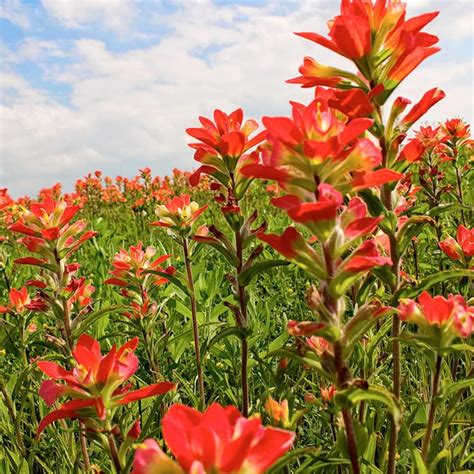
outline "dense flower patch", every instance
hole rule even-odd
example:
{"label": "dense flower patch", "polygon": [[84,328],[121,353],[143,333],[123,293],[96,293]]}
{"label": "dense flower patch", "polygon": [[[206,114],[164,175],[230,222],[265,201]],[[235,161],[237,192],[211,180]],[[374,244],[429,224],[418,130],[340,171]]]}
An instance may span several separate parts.
{"label": "dense flower patch", "polygon": [[404,4],[394,0],[341,0],[341,13],[329,22],[328,37],[311,31],[296,34],[353,61],[353,70],[345,71],[304,57],[299,76],[288,81],[311,90],[309,104],[292,103],[288,117],[262,117],[262,126],[238,109],[228,113],[215,109],[212,118],[199,117],[200,126],[187,129],[198,168],[193,172],[174,171],[172,177],[155,178],[147,167],[134,178],[110,178],[97,171],[76,182],[75,192],[63,194],[60,183],[40,191],[36,198],[13,199],[5,188],[0,191],[0,442],[0,472],[79,472],[228,474],[356,472],[470,472],[472,468],[472,363],[474,244],[472,184],[472,142],[469,125],[456,117],[438,125],[413,127],[445,94],[437,89],[426,91],[412,107],[408,98],[395,97],[397,88],[421,62],[439,51],[438,38],[424,31],[437,12],[407,19]]}

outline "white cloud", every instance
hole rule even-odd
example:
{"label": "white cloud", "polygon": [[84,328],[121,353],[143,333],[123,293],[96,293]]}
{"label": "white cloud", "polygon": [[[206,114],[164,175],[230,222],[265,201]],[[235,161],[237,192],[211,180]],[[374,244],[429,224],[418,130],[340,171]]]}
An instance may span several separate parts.
{"label": "white cloud", "polygon": [[26,11],[26,7],[22,4],[20,0],[2,0],[0,3],[0,17],[21,28],[26,29],[30,26],[30,21],[28,15]]}
{"label": "white cloud", "polygon": [[[70,187],[75,179],[99,167],[112,174],[130,174],[147,164],[157,173],[167,173],[174,167],[193,168],[192,150],[188,149],[185,128],[196,125],[198,115],[210,116],[215,107],[228,111],[242,105],[247,115],[259,119],[263,115],[288,114],[288,100],[310,101],[313,92],[283,82],[295,75],[304,55],[314,56],[320,62],[342,66],[348,64],[331,52],[293,35],[293,31],[326,31],[326,20],[336,13],[333,3],[308,1],[289,4],[284,15],[281,11],[281,3],[275,2],[264,7],[216,6],[209,1],[182,3],[177,11],[170,15],[155,15],[152,19],[157,28],[164,25],[172,32],[152,46],[119,53],[111,51],[104,42],[93,38],[77,40],[72,50],[65,52],[73,63],[57,64],[48,77],[71,88],[69,105],[62,105],[51,99],[45,91],[35,90],[19,77],[12,74],[4,83],[6,103],[2,112],[2,160],[12,156],[13,161],[4,166],[6,180],[16,192],[34,192],[37,187],[52,184],[60,178]],[[440,54],[438,60],[431,58],[412,75],[398,93],[416,102],[425,90],[437,86],[444,88],[449,96],[426,116],[428,120],[440,120],[452,115],[460,115],[470,119],[472,112],[471,90],[472,64],[469,60],[456,64]],[[31,44],[23,49],[23,56],[65,53],[51,44]],[[71,25],[83,25],[94,16],[70,12],[61,15]]]}
{"label": "white cloud", "polygon": [[54,17],[65,26],[69,28],[82,28],[86,26],[90,26],[94,23],[105,26],[106,29],[119,33],[121,33],[128,30],[130,22],[135,16],[133,3],[129,0],[42,0],[42,4],[48,13]]}

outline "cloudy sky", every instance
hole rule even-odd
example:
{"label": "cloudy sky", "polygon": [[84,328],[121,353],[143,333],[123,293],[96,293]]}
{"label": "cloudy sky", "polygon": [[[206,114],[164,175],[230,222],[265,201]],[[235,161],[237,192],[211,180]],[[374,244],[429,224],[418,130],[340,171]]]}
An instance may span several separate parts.
{"label": "cloudy sky", "polygon": [[[345,66],[333,53],[293,35],[294,31],[327,32],[326,21],[337,13],[339,2],[335,0],[251,0],[147,1],[117,0],[0,0],[0,68],[0,187],[8,187],[14,196],[33,194],[40,188],[61,181],[67,190],[72,190],[75,179],[97,169],[113,176],[119,174],[133,176],[140,167],[150,166],[155,174],[166,174],[174,167],[193,168],[192,150],[188,149],[185,128],[196,124],[198,115],[209,116],[216,107],[228,112],[241,105],[247,115],[257,119],[264,115],[287,115],[289,100],[311,101],[311,92],[283,82],[297,75],[298,66],[306,54],[323,63]],[[398,90],[398,94],[416,101],[425,90],[439,85],[448,95],[425,119],[431,122],[455,115],[473,121],[473,30],[474,0],[408,0],[409,15],[440,9],[442,15],[426,29],[440,37],[442,52],[426,61]]]}

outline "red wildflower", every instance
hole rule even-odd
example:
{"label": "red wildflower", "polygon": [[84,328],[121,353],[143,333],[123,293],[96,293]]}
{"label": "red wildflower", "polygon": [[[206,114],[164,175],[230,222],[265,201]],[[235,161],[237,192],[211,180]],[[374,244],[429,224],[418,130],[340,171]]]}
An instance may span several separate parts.
{"label": "red wildflower", "polygon": [[219,182],[226,185],[230,178],[230,174],[236,170],[238,162],[245,158],[245,154],[252,148],[262,142],[265,138],[266,132],[261,132],[250,139],[250,135],[259,127],[254,120],[247,120],[243,125],[243,109],[237,109],[228,115],[217,109],[214,112],[214,122],[204,117],[199,117],[202,128],[187,128],[186,133],[200,141],[189,145],[196,149],[195,160],[203,164],[190,177],[190,185],[196,185],[199,181],[201,174],[207,174],[212,176]]}
{"label": "red wildflower", "polygon": [[243,418],[235,407],[223,407],[215,402],[203,413],[183,405],[174,405],[169,409],[162,422],[164,440],[178,462],[165,464],[166,458],[156,442],[148,439],[145,445],[136,451],[133,474],[142,474],[154,472],[165,472],[164,467],[168,467],[170,473],[206,473],[217,472],[224,474],[251,472],[255,474],[262,474],[268,470],[274,462],[290,449],[294,438],[294,433],[276,428],[262,426],[259,418]]}
{"label": "red wildflower", "polygon": [[[474,315],[474,307],[468,306],[463,297],[459,295],[451,295],[447,298],[440,295],[432,297],[425,291],[418,297],[418,303],[410,299],[401,301],[398,308],[401,319],[415,323],[434,337],[441,346],[448,343],[452,337],[470,337],[473,331]],[[438,328],[438,332],[433,332],[433,328]]]}
{"label": "red wildflower", "polygon": [[281,236],[276,234],[266,234],[263,232],[258,232],[257,237],[271,246],[282,255],[293,261],[313,275],[320,277],[325,277],[326,275],[323,269],[323,263],[317,253],[300,233],[293,227],[288,227]]}
{"label": "red wildflower", "polygon": [[465,123],[459,117],[454,119],[448,120],[443,124],[443,128],[449,139],[462,139],[469,138],[470,134],[470,125]]}
{"label": "red wildflower", "polygon": [[380,254],[374,239],[363,241],[356,251],[352,253],[349,259],[343,264],[342,269],[343,272],[358,273],[367,271],[376,266],[388,265],[392,264],[391,259]]}
{"label": "red wildflower", "polygon": [[324,403],[328,404],[334,397],[335,396],[337,392],[336,388],[334,384],[332,384],[327,387],[320,386],[322,387],[320,389],[321,393],[321,397]]}
{"label": "red wildflower", "polygon": [[331,186],[327,184],[323,183],[318,186],[318,200],[313,202],[301,202],[297,196],[289,195],[272,199],[272,204],[286,211],[291,219],[296,222],[305,224],[319,239],[325,240],[334,228],[338,209],[342,203],[343,199],[342,195]]}
{"label": "red wildflower", "polygon": [[406,76],[412,72],[422,61],[440,49],[433,47],[439,39],[420,30],[437,16],[437,11],[406,20],[404,3],[392,0],[375,2],[363,0],[341,0],[341,14],[329,21],[329,39],[319,34],[306,32],[295,34],[315,42],[353,61],[366,81],[362,81],[353,74],[317,65],[311,58],[305,58],[305,62],[300,69],[302,76],[290,82],[302,83],[305,88],[315,85],[327,85],[331,87],[362,87],[369,93],[369,81],[371,87],[383,86],[384,90],[379,99],[383,104],[390,94]]}
{"label": "red wildflower", "polygon": [[437,87],[426,92],[418,103],[413,106],[406,116],[403,117],[400,122],[400,125],[405,132],[414,123],[420,118],[434,105],[445,97],[445,93]]}
{"label": "red wildflower", "polygon": [[399,156],[398,161],[405,161],[411,163],[419,161],[422,157],[426,149],[426,148],[418,138],[413,138],[415,139],[410,140],[408,144],[404,146]]}
{"label": "red wildflower", "polygon": [[[72,353],[75,362],[73,370],[67,370],[51,361],[41,361],[37,362],[38,367],[51,379],[43,382],[38,392],[48,405],[52,405],[60,396],[67,396],[73,399],[47,415],[40,422],[37,433],[38,435],[51,423],[58,419],[71,418],[88,418],[96,416],[101,420],[107,419],[110,410],[120,405],[124,405],[140,399],[163,394],[175,388],[175,384],[164,382],[144,387],[134,391],[125,390],[119,387],[134,374],[138,368],[138,359],[134,353],[138,343],[138,338],[134,338],[117,349],[114,345],[107,355],[102,355],[98,341],[83,333]],[[60,384],[56,381],[66,382]]]}
{"label": "red wildflower", "polygon": [[[346,123],[338,118],[338,113],[328,105],[329,96],[325,91],[317,90],[316,100],[307,106],[293,102],[292,117],[264,117],[263,122],[268,131],[267,144],[256,161],[243,167],[241,171],[243,175],[264,179],[274,180],[286,191],[297,196],[304,201],[312,200],[307,196],[315,195],[318,184],[323,181],[344,193],[353,190],[355,179],[358,188],[377,186],[400,178],[401,174],[384,169],[372,171],[380,165],[382,160],[380,149],[371,141],[360,136],[372,126],[373,121],[366,118],[357,118]],[[367,175],[367,184],[363,185],[363,179]]]}
{"label": "red wildflower", "polygon": [[29,209],[24,209],[17,221],[8,227],[10,231],[19,233],[28,236],[18,240],[30,251],[45,256],[45,261],[38,259],[18,259],[16,263],[39,265],[49,263],[53,265],[58,264],[51,254],[56,253],[61,259],[74,252],[82,243],[96,235],[94,231],[83,232],[87,223],[83,220],[70,223],[79,210],[79,206],[67,204],[65,200],[54,201],[48,194],[43,201],[30,203]]}
{"label": "red wildflower", "polygon": [[467,263],[469,262],[470,258],[474,256],[474,229],[469,229],[462,225],[459,225],[457,232],[456,239],[449,237],[439,243],[441,250],[453,260],[463,260]]}
{"label": "red wildflower", "polygon": [[290,423],[289,415],[289,411],[288,400],[283,400],[282,402],[278,402],[270,396],[266,399],[264,407],[269,417],[274,425],[284,427],[288,427]]}
{"label": "red wildflower", "polygon": [[20,314],[27,310],[42,310],[46,307],[44,302],[40,298],[36,298],[32,300],[29,295],[26,287],[22,287],[21,289],[17,289],[13,288],[9,291],[9,301],[8,306],[0,306],[0,313],[14,312]]}
{"label": "red wildflower", "polygon": [[207,209],[207,205],[200,207],[196,202],[192,201],[188,194],[182,194],[184,195],[172,197],[166,204],[157,206],[156,213],[160,220],[152,223],[151,225],[164,227],[168,228],[172,228],[179,231],[185,229],[189,229],[197,218]]}
{"label": "red wildflower", "polygon": [[[138,279],[142,281],[151,277],[155,285],[159,285],[168,282],[166,278],[154,275],[144,275],[143,272],[150,270],[166,272],[161,265],[165,261],[170,258],[170,255],[163,255],[153,260],[152,258],[156,253],[156,249],[149,245],[145,250],[141,241],[135,246],[131,246],[128,250],[122,249],[115,255],[112,263],[113,269],[109,272],[114,277],[108,279],[103,283],[121,286],[127,286],[132,282]],[[168,267],[171,274],[173,267]]]}

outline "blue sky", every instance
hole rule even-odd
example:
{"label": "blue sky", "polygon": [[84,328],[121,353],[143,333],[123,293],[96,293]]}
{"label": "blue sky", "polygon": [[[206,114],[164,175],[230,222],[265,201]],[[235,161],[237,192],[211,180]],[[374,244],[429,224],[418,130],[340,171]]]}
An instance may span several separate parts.
{"label": "blue sky", "polygon": [[[322,63],[352,67],[329,51],[294,36],[293,31],[327,32],[326,21],[338,13],[339,1],[206,0],[198,1],[67,0],[0,0],[0,69],[0,187],[8,186],[13,195],[35,194],[39,188],[62,181],[66,190],[71,190],[76,179],[98,168],[111,175],[134,175],[139,167],[150,166],[155,174],[167,174],[175,167],[190,169],[194,166],[184,129],[196,124],[198,115],[211,115],[214,108],[230,111],[242,105],[247,115],[257,119],[265,115],[287,115],[289,100],[311,101],[311,92],[283,83],[295,75],[304,55],[310,55]],[[470,0],[462,1],[407,0],[409,15],[440,9],[442,14],[426,30],[440,37],[442,52],[426,61],[398,90],[398,94],[415,101],[429,88],[439,86],[447,92],[447,98],[433,109],[426,118],[429,123],[456,115],[472,121],[473,90],[472,85],[474,3]]]}

